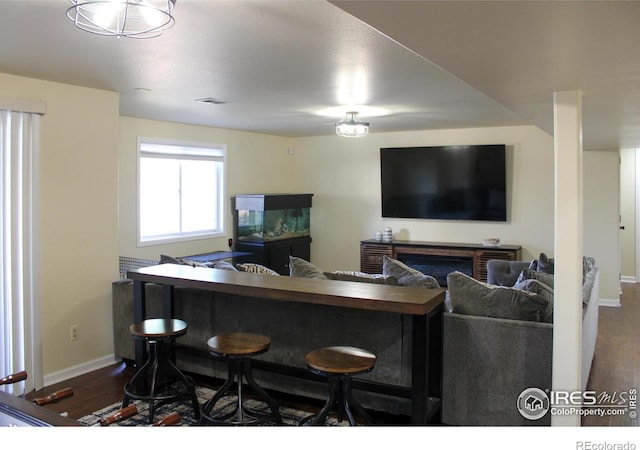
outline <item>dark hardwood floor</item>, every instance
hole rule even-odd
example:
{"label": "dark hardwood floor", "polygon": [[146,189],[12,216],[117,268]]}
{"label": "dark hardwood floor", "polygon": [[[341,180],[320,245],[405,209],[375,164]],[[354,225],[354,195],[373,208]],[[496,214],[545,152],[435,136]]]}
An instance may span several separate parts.
{"label": "dark hardwood floor", "polygon": [[[640,328],[638,324],[640,317],[640,283],[622,283],[621,307],[599,307],[599,331],[596,350],[587,389],[598,392],[617,393],[640,387]],[[45,407],[60,413],[66,412],[70,418],[77,419],[105,406],[122,399],[124,385],[133,375],[134,369],[123,363],[119,363],[28,394],[27,399],[46,396],[62,388],[70,387],[75,391],[73,396]],[[583,426],[632,426],[631,420],[626,416],[588,416],[583,419]],[[276,398],[281,404],[314,412],[321,406],[318,402],[284,396]],[[204,385],[208,384],[214,388],[219,387],[219,381],[198,377],[195,382]],[[406,418],[397,418],[383,417],[391,424],[405,424]]]}
{"label": "dark hardwood floor", "polygon": [[124,363],[120,363],[73,378],[61,383],[52,385],[25,395],[28,400],[41,397],[45,397],[58,390],[68,387],[73,389],[74,395],[58,402],[43,406],[49,409],[61,413],[67,413],[69,418],[78,419],[96,410],[122,399],[124,386],[132,377],[135,372],[134,368],[128,366]]}

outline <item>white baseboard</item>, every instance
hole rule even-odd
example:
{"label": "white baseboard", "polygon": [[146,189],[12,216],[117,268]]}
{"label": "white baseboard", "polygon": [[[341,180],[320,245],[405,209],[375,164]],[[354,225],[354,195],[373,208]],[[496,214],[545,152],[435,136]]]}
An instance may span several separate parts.
{"label": "white baseboard", "polygon": [[620,279],[621,282],[626,283],[636,283],[636,277],[632,276],[621,276]]}
{"label": "white baseboard", "polygon": [[44,386],[46,387],[57,383],[62,382],[74,377],[79,376],[105,367],[120,361],[112,354],[107,356],[97,359],[53,373],[44,375]]}
{"label": "white baseboard", "polygon": [[608,299],[600,298],[599,301],[599,306],[612,307],[620,307],[621,305],[620,300],[618,299]]}

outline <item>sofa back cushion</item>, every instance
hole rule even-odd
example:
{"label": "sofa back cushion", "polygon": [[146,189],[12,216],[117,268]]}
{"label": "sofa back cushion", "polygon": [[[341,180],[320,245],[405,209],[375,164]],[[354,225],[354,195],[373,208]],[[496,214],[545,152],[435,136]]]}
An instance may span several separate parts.
{"label": "sofa back cushion", "polygon": [[289,255],[289,263],[290,275],[291,277],[312,278],[323,279],[327,279],[322,270],[310,262],[302,258],[297,257]]}
{"label": "sofa back cushion", "polygon": [[491,259],[487,261],[487,281],[489,284],[503,286],[513,286],[516,282],[523,269],[528,268],[530,263],[522,261],[515,261]]}
{"label": "sofa back cushion", "polygon": [[440,288],[438,281],[432,276],[424,274],[416,269],[410,267],[398,260],[396,260],[384,255],[383,258],[383,275],[396,278],[398,285],[405,286],[429,288],[430,289]]}
{"label": "sofa back cushion", "polygon": [[489,317],[540,322],[552,318],[552,303],[542,294],[511,287],[490,285],[479,281],[461,272],[453,272],[448,275],[448,281],[449,299],[451,307],[453,313]]}

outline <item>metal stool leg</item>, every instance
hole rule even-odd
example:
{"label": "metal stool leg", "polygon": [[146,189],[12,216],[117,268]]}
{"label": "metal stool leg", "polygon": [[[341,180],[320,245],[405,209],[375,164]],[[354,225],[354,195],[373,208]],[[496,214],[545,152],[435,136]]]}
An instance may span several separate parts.
{"label": "metal stool leg", "polygon": [[313,426],[324,425],[326,418],[330,412],[332,412],[338,402],[340,394],[340,381],[334,377],[328,377],[329,391],[329,397],[321,410],[317,414],[309,416],[302,420],[299,425],[306,426]]}
{"label": "metal stool leg", "polygon": [[243,373],[248,384],[255,393],[267,404],[271,411],[273,419],[278,423],[283,423],[279,411],[279,407],[276,401],[257,383],[253,377],[250,359],[245,359],[245,366],[243,369]]}
{"label": "metal stool leg", "polygon": [[170,359],[166,360],[168,371],[167,369],[167,373],[173,373],[184,385],[191,400],[194,413],[194,419],[199,420],[201,416],[200,405],[196,394],[194,382],[182,372],[177,367]]}
{"label": "metal stool leg", "polygon": [[358,424],[353,413],[355,413],[362,417],[365,424],[371,424],[372,422],[370,417],[363,407],[355,399],[352,394],[352,380],[350,376],[328,376],[329,392],[329,398],[319,413],[307,417],[301,421],[299,425],[303,425],[313,426],[324,425],[327,417],[333,410],[337,415],[338,421],[342,421],[345,417],[351,426],[357,426]]}
{"label": "metal stool leg", "polygon": [[[251,371],[251,362],[250,358],[228,358],[228,377],[226,381],[223,385],[209,401],[207,401],[203,409],[201,423],[208,421],[215,424],[224,425],[250,425],[262,423],[272,420],[278,423],[282,423],[277,403],[257,383],[253,377]],[[245,406],[245,388],[243,385],[243,378],[247,383],[247,388],[255,392],[262,401],[267,404],[272,413],[264,415],[250,410]],[[235,409],[229,413],[216,417],[211,417],[211,412],[219,400],[226,396],[233,396],[237,396],[237,401]],[[227,420],[235,415],[237,420],[228,422]],[[249,420],[244,416],[248,416],[256,420]]]}
{"label": "metal stool leg", "polygon": [[368,425],[373,423],[372,419],[366,411],[358,401],[353,397],[352,390],[352,381],[350,377],[346,377],[348,378],[343,381],[343,396],[345,403],[345,409],[350,420],[349,421],[352,426],[358,425],[355,420],[351,411],[353,411],[357,414],[363,419],[364,423]]}
{"label": "metal stool leg", "polygon": [[[147,374],[152,368],[155,362],[154,354],[149,353],[148,359],[139,370],[135,373],[133,377],[125,386],[125,393],[122,404],[123,409],[127,407],[133,398],[133,394],[137,392],[148,390],[147,381]],[[141,384],[143,388],[139,388]]]}
{"label": "metal stool leg", "polygon": [[234,410],[226,415],[215,418],[210,417],[211,412],[219,400],[226,396],[233,394],[232,388],[235,382],[237,370],[236,365],[232,360],[227,360],[228,372],[227,380],[218,390],[211,399],[206,402],[203,408],[203,413],[201,418],[201,422],[205,419],[213,422],[225,420],[235,415],[237,410]]}
{"label": "metal stool leg", "polygon": [[[189,378],[180,371],[171,360],[171,339],[167,342],[161,339],[148,339],[149,355],[147,362],[136,373],[132,379],[125,387],[125,393],[121,408],[127,407],[132,399],[148,402],[149,408],[149,423],[153,423],[156,410],[160,405],[186,397],[191,399],[196,420],[200,419],[200,408],[195,391],[195,387]],[[184,385],[183,389],[175,388],[176,378]],[[166,388],[169,392],[161,393]]]}

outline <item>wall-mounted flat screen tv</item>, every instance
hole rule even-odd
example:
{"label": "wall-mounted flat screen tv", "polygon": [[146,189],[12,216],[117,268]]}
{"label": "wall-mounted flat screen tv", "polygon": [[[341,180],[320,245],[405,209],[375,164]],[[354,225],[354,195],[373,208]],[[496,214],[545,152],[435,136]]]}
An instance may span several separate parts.
{"label": "wall-mounted flat screen tv", "polygon": [[481,221],[507,221],[506,145],[469,145],[459,146],[380,148],[382,216],[389,218],[406,218]]}

